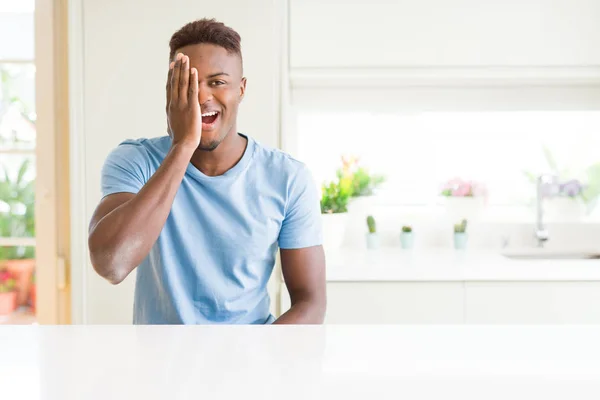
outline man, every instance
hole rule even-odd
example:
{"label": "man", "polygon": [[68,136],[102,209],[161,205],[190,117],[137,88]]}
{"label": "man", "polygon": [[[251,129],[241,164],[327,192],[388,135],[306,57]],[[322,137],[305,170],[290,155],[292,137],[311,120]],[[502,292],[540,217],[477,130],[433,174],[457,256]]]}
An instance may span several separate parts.
{"label": "man", "polygon": [[[137,324],[266,324],[271,323],[304,324],[323,323],[326,304],[325,267],[320,220],[319,192],[306,166],[283,152],[263,146],[250,136],[238,133],[236,122],[238,107],[244,96],[246,87],[238,32],[214,20],[203,19],[189,23],[174,34],[170,41],[170,63],[167,84],[167,105],[168,135],[148,139],[126,140],[110,153],[102,169],[102,199],[94,213],[89,230],[89,251],[95,271],[111,283],[119,284],[137,267],[133,320]],[[269,310],[270,301],[266,286],[273,269],[278,246],[280,250],[283,276],[290,294],[291,308],[275,321]]]}

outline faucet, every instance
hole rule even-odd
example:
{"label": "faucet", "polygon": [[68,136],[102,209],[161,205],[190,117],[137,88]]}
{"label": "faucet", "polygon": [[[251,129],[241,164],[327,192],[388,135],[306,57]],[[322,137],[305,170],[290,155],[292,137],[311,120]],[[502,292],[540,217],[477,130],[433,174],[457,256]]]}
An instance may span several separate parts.
{"label": "faucet", "polygon": [[554,195],[554,190],[558,184],[558,180],[556,176],[550,175],[541,175],[537,177],[536,186],[536,223],[535,236],[537,243],[537,247],[543,247],[545,243],[549,240],[549,233],[543,221],[544,214],[543,209],[543,202],[544,194],[548,193],[546,189],[550,184],[550,193]]}

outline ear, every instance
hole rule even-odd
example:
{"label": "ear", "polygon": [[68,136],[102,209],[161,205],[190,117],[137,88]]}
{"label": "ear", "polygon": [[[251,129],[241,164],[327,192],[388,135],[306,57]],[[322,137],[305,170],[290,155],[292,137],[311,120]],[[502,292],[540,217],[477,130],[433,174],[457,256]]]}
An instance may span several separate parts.
{"label": "ear", "polygon": [[243,99],[245,94],[246,87],[246,83],[247,81],[245,77],[244,76],[241,80],[240,85],[240,94],[239,101],[240,103]]}

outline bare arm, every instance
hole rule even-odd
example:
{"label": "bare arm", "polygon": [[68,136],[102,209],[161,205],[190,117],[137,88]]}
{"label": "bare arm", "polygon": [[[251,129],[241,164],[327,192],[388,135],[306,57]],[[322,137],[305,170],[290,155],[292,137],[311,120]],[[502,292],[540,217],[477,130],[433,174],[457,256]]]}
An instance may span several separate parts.
{"label": "bare arm", "polygon": [[92,218],[90,226],[88,243],[92,263],[97,273],[115,285],[119,283],[146,257],[159,235],[169,214],[174,198],[185,172],[193,151],[183,148],[173,146],[162,164],[152,177],[137,194],[125,193],[119,193],[108,196],[99,204]]}
{"label": "bare arm", "polygon": [[167,91],[169,124],[173,137],[173,145],[159,168],[137,194],[127,193],[117,193],[106,197],[98,206],[90,222],[88,244],[92,263],[98,274],[114,284],[120,283],[147,256],[158,237],[170,212],[176,194],[191,158],[199,144],[201,136],[201,115],[198,99],[197,71],[189,69],[189,59],[185,56],[181,56],[170,66]]}
{"label": "bare arm", "polygon": [[322,324],[325,316],[326,306],[325,263],[325,258],[322,246],[316,246],[300,249],[281,249],[282,272],[291,300],[291,308],[273,323],[277,324]]}

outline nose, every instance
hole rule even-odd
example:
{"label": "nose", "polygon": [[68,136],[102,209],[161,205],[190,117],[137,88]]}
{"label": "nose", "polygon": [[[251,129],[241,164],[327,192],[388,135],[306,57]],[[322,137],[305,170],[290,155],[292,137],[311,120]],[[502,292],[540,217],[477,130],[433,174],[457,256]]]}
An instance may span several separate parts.
{"label": "nose", "polygon": [[208,101],[212,100],[212,90],[208,85],[204,83],[200,83],[198,88],[199,94],[198,92],[200,106],[201,105],[203,105]]}

